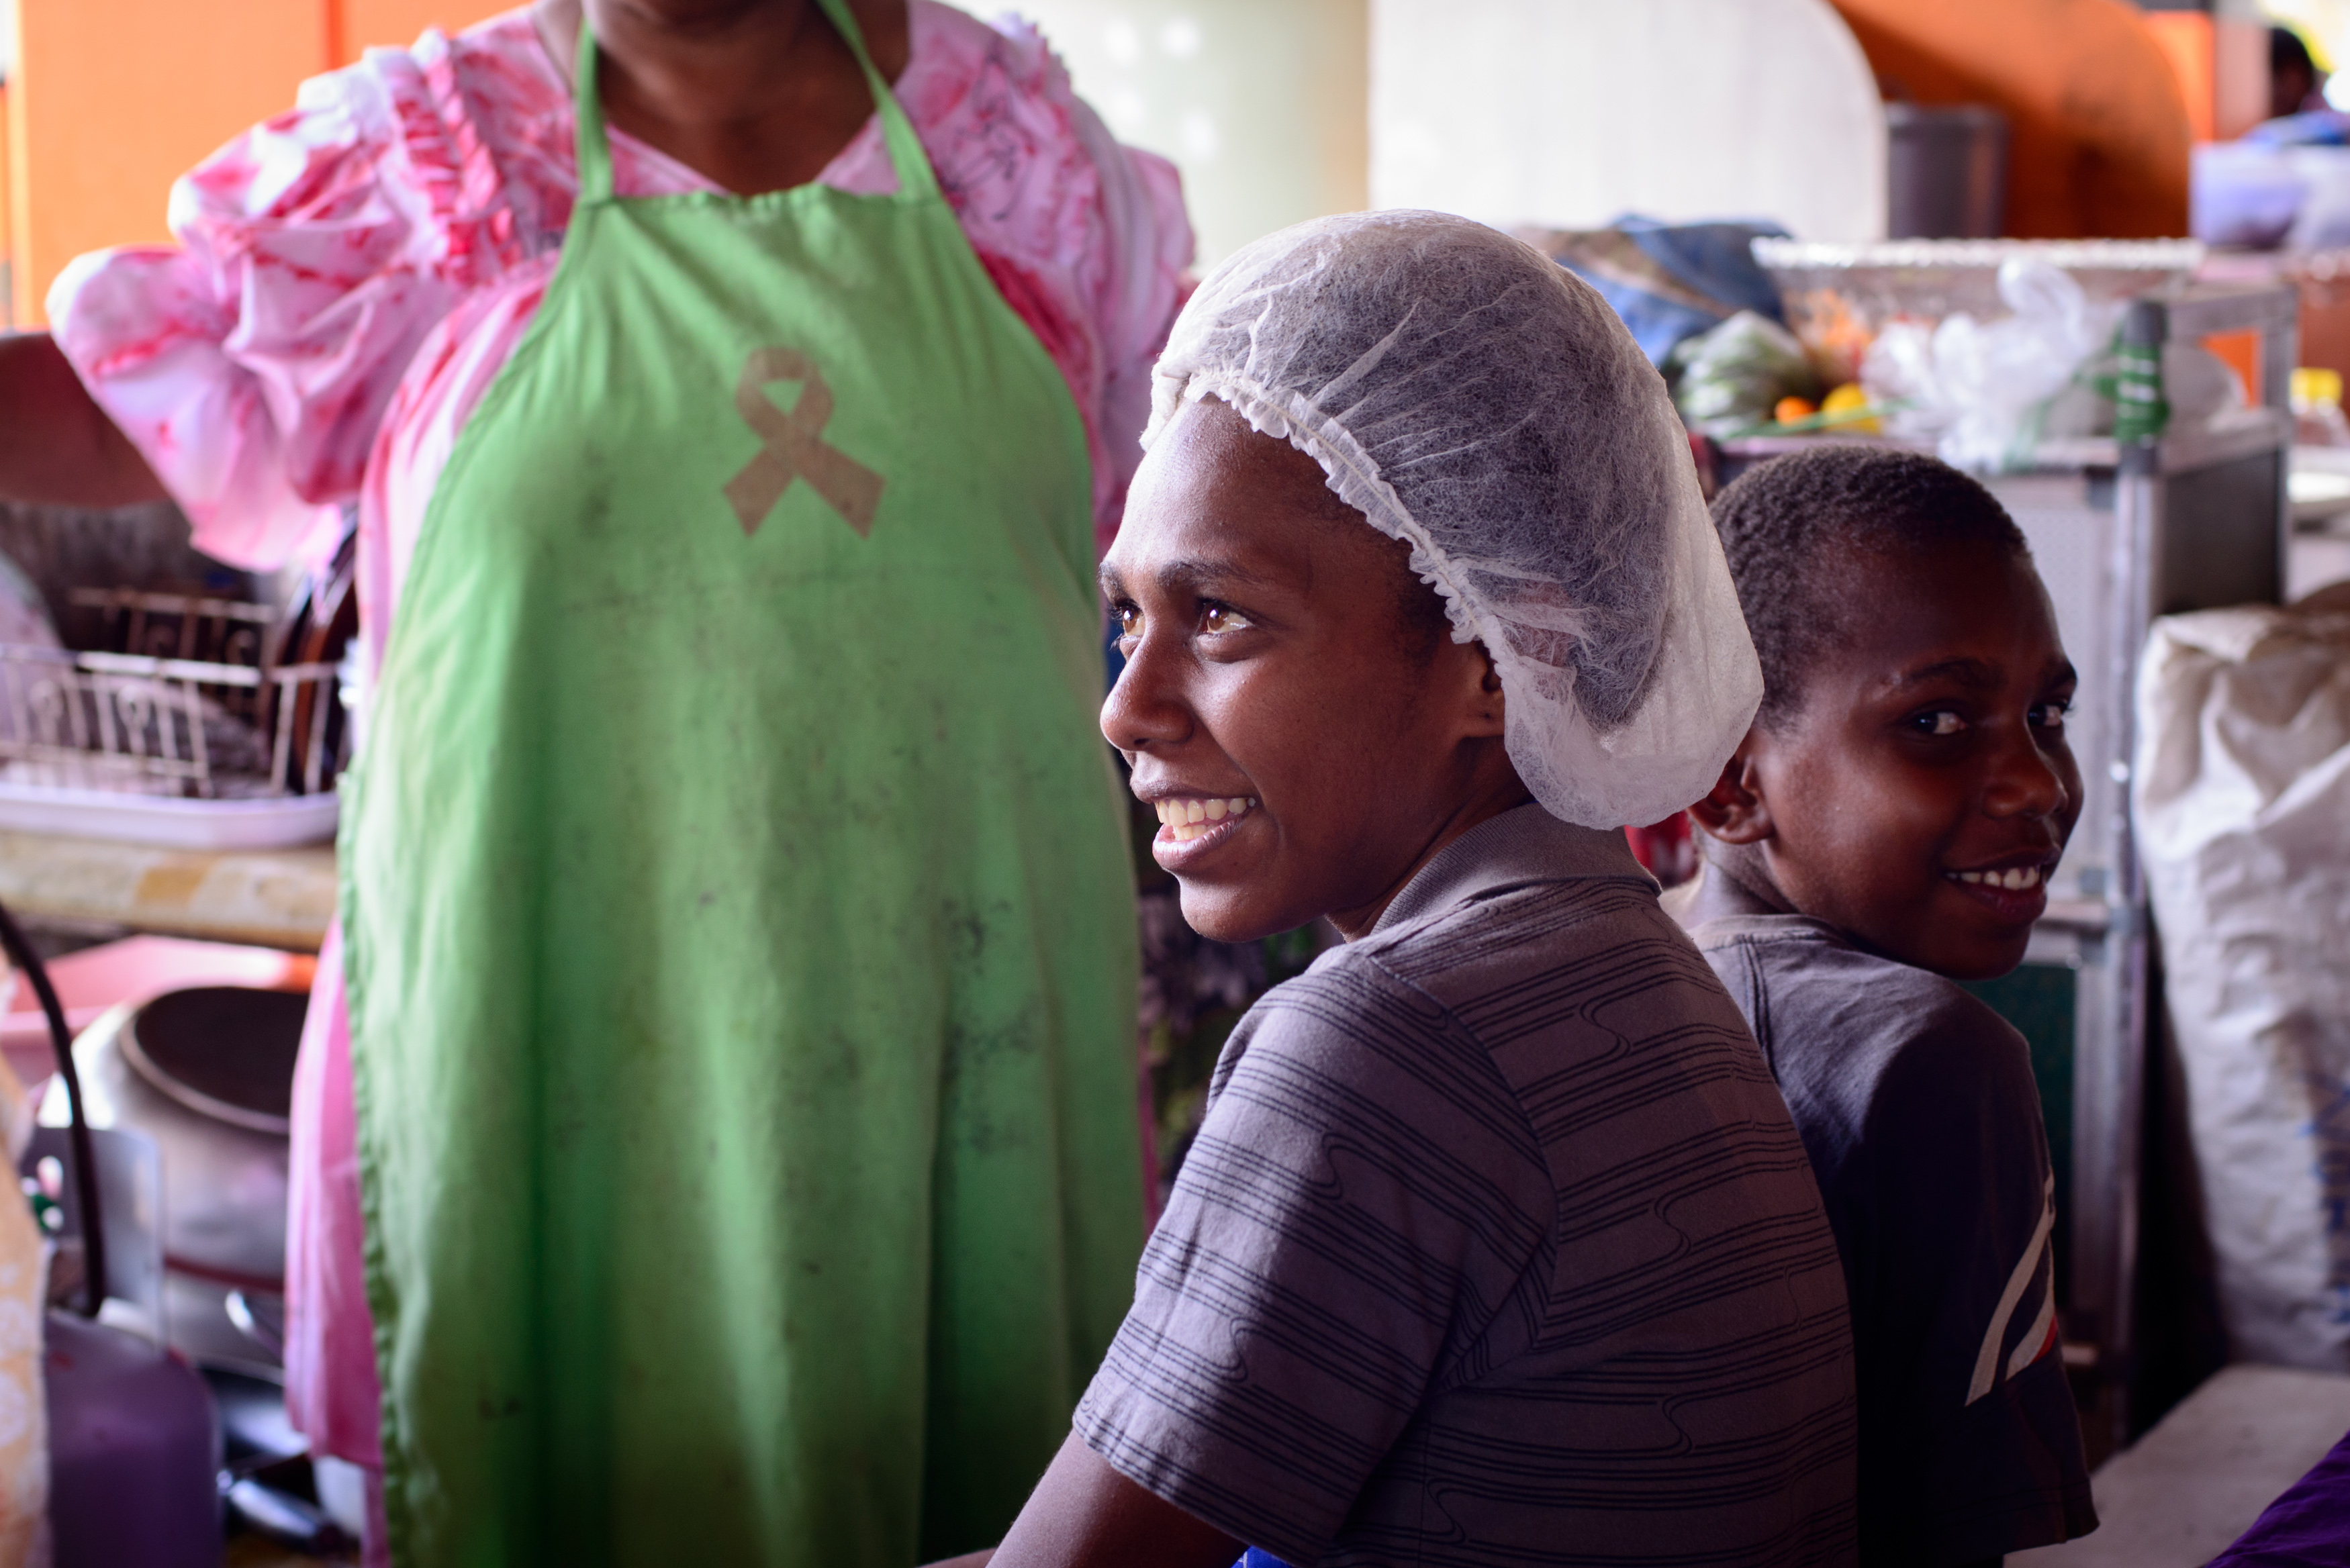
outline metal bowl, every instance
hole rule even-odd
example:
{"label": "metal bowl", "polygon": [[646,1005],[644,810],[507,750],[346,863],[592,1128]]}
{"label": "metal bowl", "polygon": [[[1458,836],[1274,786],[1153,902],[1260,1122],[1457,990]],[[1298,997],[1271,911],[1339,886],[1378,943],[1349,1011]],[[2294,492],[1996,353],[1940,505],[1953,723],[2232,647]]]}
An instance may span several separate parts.
{"label": "metal bowl", "polygon": [[307,1001],[302,994],[237,987],[200,987],[173,992],[110,1011],[84,1033],[76,1046],[92,1126],[134,1129],[154,1140],[161,1157],[167,1332],[172,1345],[198,1360],[223,1365],[267,1366],[275,1358],[234,1325],[224,1308],[231,1292],[282,1296],[286,1256],[288,1128],[292,1075]]}

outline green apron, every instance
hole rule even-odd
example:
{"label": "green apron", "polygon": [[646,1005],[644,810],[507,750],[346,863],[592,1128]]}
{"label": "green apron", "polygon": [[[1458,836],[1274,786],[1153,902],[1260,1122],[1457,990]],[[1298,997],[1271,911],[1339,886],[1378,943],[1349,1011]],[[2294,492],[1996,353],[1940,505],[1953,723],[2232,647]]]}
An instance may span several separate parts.
{"label": "green apron", "polygon": [[[1115,776],[1094,719],[1102,686],[1085,437],[1064,380],[983,271],[888,85],[866,64],[900,192],[864,197],[811,185],[765,195],[615,200],[590,37],[577,78],[580,199],[543,307],[459,441],[430,508],[398,611],[342,845],[349,992],[392,1552],[408,1564],[900,1564],[996,1541],[1067,1431],[1070,1411],[1128,1303],[1143,1226],[1136,1111],[1134,906]],[[823,9],[866,62],[840,0]]]}

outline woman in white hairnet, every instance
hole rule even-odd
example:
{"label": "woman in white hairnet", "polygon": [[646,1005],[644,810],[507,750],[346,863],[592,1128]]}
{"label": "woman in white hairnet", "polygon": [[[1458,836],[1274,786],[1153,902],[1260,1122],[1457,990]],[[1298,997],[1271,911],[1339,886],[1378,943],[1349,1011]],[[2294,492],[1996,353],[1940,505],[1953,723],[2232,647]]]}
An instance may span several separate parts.
{"label": "woman in white hairnet", "polygon": [[1702,794],[1752,719],[1762,680],[1676,420],[1658,377],[1598,296],[1526,246],[1463,219],[1400,212],[1325,220],[1275,234],[1232,258],[1189,303],[1158,369],[1149,449],[1102,576],[1128,659],[1102,719],[1162,824],[1151,848],[1203,935],[1239,941],[1326,915],[1348,941],[1252,1008],[1222,1055],[1207,1115],[1140,1268],[1136,1299],[1061,1452],[994,1558],[998,1565],[1302,1563],[1843,1563],[1854,1560],[1854,1377],[1842,1271],[1804,1150],[1756,1045],[1617,832]]}

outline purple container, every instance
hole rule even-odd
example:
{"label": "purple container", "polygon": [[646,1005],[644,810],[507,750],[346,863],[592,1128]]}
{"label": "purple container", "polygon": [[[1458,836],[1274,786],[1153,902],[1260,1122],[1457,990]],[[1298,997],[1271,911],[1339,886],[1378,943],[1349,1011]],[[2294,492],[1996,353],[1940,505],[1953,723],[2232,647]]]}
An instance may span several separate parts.
{"label": "purple container", "polygon": [[224,1543],[217,1478],[222,1465],[219,1426],[210,1387],[192,1366],[139,1337],[61,1311],[47,1314],[46,1376],[51,1459],[50,1506],[55,1568],[220,1568]]}

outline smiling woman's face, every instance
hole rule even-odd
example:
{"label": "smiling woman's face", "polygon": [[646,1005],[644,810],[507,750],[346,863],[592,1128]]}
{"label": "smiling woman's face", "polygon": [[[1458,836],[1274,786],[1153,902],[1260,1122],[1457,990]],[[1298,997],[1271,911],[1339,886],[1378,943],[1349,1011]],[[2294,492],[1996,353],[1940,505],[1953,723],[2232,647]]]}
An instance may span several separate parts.
{"label": "smiling woman's face", "polygon": [[1503,697],[1481,648],[1451,642],[1428,589],[1407,569],[1405,546],[1383,537],[1328,491],[1318,465],[1286,443],[1254,432],[1223,404],[1205,400],[1188,409],[1157,441],[1135,479],[1121,531],[1101,570],[1104,593],[1120,621],[1127,667],[1102,710],[1103,732],[1131,763],[1133,791],[1159,812],[1153,857],[1179,879],[1186,920],[1211,939],[1243,941],[1328,917],[1349,937],[1361,934],[1429,856],[1471,826],[1528,799],[1503,752]]}

